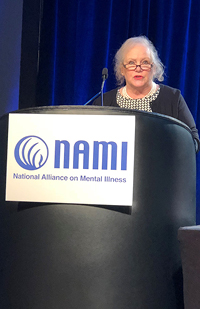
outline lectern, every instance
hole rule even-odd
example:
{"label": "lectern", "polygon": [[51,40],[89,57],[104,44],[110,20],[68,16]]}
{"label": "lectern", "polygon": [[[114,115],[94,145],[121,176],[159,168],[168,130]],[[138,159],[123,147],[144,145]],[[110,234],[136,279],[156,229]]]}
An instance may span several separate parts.
{"label": "lectern", "polygon": [[102,121],[108,115],[134,116],[136,121],[135,136],[133,199],[132,205],[123,206],[117,205],[98,205],[24,202],[16,201],[5,201],[6,166],[7,156],[8,114],[0,118],[0,165],[1,169],[0,180],[0,267],[1,271],[0,282],[0,308],[27,309],[78,309],[173,309],[182,308],[182,293],[181,262],[177,237],[177,231],[180,226],[195,225],[196,156],[191,130],[183,123],[172,118],[153,113],[106,107],[57,106],[33,108],[18,111],[14,113],[34,114],[101,115]]}

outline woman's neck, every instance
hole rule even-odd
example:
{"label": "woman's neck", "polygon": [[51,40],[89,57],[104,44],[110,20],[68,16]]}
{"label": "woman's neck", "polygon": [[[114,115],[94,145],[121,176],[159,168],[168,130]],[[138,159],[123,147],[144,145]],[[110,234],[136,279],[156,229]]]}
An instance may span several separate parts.
{"label": "woman's neck", "polygon": [[[126,85],[124,91],[125,89],[125,93],[127,93],[127,95],[133,99],[137,99],[142,98],[146,96],[151,92],[153,86],[154,87],[155,87],[155,83],[152,82],[152,83],[144,88],[145,87],[140,88],[132,87],[128,85]],[[123,91],[123,88],[122,89]]]}

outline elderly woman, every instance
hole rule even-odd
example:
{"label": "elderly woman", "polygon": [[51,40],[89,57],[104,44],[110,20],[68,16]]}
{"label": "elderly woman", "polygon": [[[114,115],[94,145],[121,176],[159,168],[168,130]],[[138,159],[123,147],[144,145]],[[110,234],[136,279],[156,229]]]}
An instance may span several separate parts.
{"label": "elderly woman", "polygon": [[[150,112],[154,112],[174,117],[187,124],[190,128],[195,142],[196,150],[198,150],[200,146],[198,131],[197,131],[194,120],[184,99],[179,90],[165,85],[155,83],[155,80],[163,81],[164,67],[159,58],[156,50],[151,41],[142,35],[137,37],[130,38],[124,42],[124,43],[115,55],[115,76],[120,87],[104,94],[104,106],[112,106],[140,110]],[[93,105],[101,105],[101,100],[99,98],[94,101]]]}

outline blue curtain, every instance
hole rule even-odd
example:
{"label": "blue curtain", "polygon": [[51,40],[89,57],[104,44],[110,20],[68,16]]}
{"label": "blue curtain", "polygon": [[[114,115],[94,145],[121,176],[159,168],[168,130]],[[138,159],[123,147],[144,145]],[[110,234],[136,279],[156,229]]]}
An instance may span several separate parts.
{"label": "blue curtain", "polygon": [[[131,36],[146,35],[153,42],[164,65],[166,74],[164,83],[181,90],[200,130],[200,97],[199,93],[200,75],[200,0],[111,0],[103,1],[95,0],[43,0],[43,14],[41,25],[39,68],[37,91],[37,105],[82,105],[100,91],[102,67],[108,67],[109,77],[106,83],[105,91],[115,88],[116,84],[113,71],[113,59],[116,52],[123,42]],[[200,175],[199,171],[200,163],[199,155],[197,155],[197,223],[200,223]]]}

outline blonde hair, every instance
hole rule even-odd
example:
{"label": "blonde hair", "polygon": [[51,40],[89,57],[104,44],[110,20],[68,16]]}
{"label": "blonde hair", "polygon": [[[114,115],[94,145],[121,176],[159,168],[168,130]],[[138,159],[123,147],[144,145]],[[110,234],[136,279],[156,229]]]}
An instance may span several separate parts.
{"label": "blonde hair", "polygon": [[114,59],[114,69],[115,75],[118,85],[123,85],[125,81],[125,79],[121,72],[121,69],[124,62],[124,60],[126,53],[136,45],[140,44],[145,46],[149,49],[151,57],[151,60],[153,63],[154,72],[153,77],[154,81],[156,78],[159,82],[164,80],[164,66],[159,58],[157,51],[154,46],[153,44],[147,37],[143,36],[136,36],[138,37],[133,37],[128,39],[125,41],[117,52]]}

